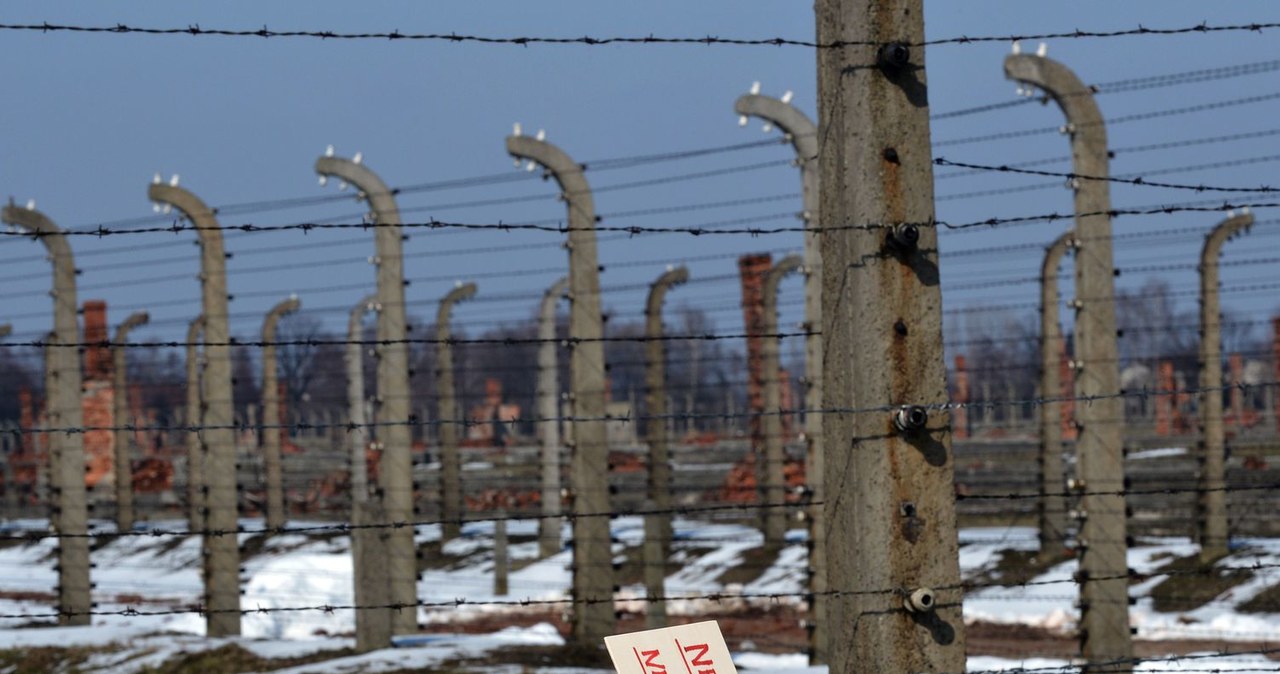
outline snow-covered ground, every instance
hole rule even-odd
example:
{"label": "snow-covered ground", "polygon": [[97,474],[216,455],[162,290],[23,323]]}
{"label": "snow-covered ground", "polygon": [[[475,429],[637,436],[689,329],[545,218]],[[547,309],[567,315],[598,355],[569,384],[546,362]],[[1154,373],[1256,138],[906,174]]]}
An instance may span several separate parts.
{"label": "snow-covered ground", "polygon": [[[224,646],[232,641],[263,657],[289,657],[350,647],[355,615],[344,609],[249,613],[243,617],[243,637],[233,640],[203,638],[204,620],[194,612],[165,615],[95,616],[92,628],[31,627],[32,623],[47,623],[55,582],[55,540],[0,548],[0,649],[42,646],[121,646],[94,656],[90,665],[100,671],[133,672],[181,654]],[[526,565],[510,573],[508,596],[493,594],[492,523],[472,523],[443,550],[456,564],[426,570],[419,583],[419,597],[429,606],[420,609],[419,620],[437,630],[452,622],[481,615],[523,610],[520,606],[484,604],[493,600],[564,600],[570,583],[568,548],[547,559],[537,559],[536,521],[511,521],[508,534],[523,541],[510,545],[510,559]],[[1182,612],[1157,612],[1148,593],[1165,577],[1156,575],[1131,586],[1131,620],[1139,638],[1280,641],[1280,614],[1241,613],[1237,608],[1280,580],[1280,539],[1236,541],[1235,553],[1217,564],[1222,567],[1256,567],[1251,577],[1209,602]],[[185,609],[200,597],[199,539],[145,536],[120,538],[93,553],[96,611]],[[801,594],[807,555],[802,532],[794,531],[777,559],[750,584],[725,586],[718,578],[745,560],[747,552],[763,543],[759,531],[739,524],[676,520],[674,554],[683,567],[667,577],[667,595]],[[294,534],[272,537],[255,556],[244,560],[244,609],[350,605],[353,601],[347,537],[312,538]],[[1028,585],[984,587],[965,596],[965,620],[1031,625],[1068,633],[1076,627],[1074,560],[1044,569]],[[414,667],[429,668],[447,660],[493,652],[514,644],[551,645],[562,643],[553,626],[542,624],[481,635],[431,634],[376,653],[344,657],[285,671],[328,672],[386,671]],[[962,530],[960,564],[967,579],[991,571],[1005,549],[1035,550],[1035,530],[1013,527]],[[1191,555],[1197,548],[1184,539],[1145,539],[1129,553],[1129,566],[1140,574],[1149,574],[1175,557]],[[622,561],[643,542],[642,520],[625,516],[612,522],[616,560]],[[803,657],[745,652],[734,654],[740,668],[807,671]],[[971,658],[970,671],[1065,666],[1065,661]],[[691,615],[734,607],[734,601],[690,598],[667,603],[670,615]],[[1212,667],[1225,670],[1257,668],[1265,662],[1254,655],[1212,660]],[[644,587],[634,585],[621,588],[618,608],[641,610]],[[439,540],[439,527],[423,526],[416,531],[419,542]],[[8,522],[8,529],[43,529],[44,522]],[[164,522],[155,527],[181,529],[181,522]],[[261,523],[245,520],[250,529]]]}

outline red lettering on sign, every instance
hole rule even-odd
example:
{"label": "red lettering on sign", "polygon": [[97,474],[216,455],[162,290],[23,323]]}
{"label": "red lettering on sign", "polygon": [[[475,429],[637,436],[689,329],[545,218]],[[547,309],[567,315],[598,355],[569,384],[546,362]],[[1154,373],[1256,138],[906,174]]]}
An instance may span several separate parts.
{"label": "red lettering on sign", "polygon": [[696,645],[684,646],[684,652],[691,653],[697,651],[692,660],[692,665],[696,667],[714,666],[713,660],[705,657],[709,650],[709,644],[694,644]]}
{"label": "red lettering on sign", "polygon": [[666,666],[656,660],[661,653],[657,649],[641,651],[638,654],[638,658],[643,657],[642,669],[649,674],[667,674]]}

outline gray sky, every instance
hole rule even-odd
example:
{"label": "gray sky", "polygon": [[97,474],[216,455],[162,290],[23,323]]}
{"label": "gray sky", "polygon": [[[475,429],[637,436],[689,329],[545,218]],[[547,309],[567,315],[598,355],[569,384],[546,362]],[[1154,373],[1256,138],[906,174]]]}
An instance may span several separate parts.
{"label": "gray sky", "polygon": [[[181,174],[181,183],[213,205],[336,194],[317,185],[311,163],[331,143],[346,157],[356,152],[392,186],[515,172],[502,141],[517,120],[584,162],[769,139],[756,122],[739,129],[731,105],[757,79],[769,95],[794,90],[796,105],[815,115],[815,52],[803,47],[665,46],[495,46],[443,43],[0,32],[0,57],[6,64],[6,103],[0,110],[0,187],[22,203],[29,199],[64,228],[152,216],[144,191],[154,172]],[[305,3],[219,2],[10,2],[2,21],[359,31],[452,32],[499,36],[662,35],[813,38],[810,3],[651,0],[643,3],[557,2],[316,2]],[[588,173],[606,225],[686,226],[749,219],[762,226],[793,225],[800,203],[796,169],[779,165],[647,187],[602,189],[644,180],[787,160],[792,151],[782,144],[688,160]],[[455,323],[470,331],[531,316],[541,291],[564,272],[558,234],[415,231],[405,248],[410,314],[427,321],[455,279],[479,278],[478,300],[457,309]],[[253,336],[266,309],[293,291],[334,330],[342,330],[346,309],[373,288],[372,236],[357,231],[227,236],[234,334]],[[671,293],[668,304],[705,307],[723,333],[741,330],[733,257],[747,251],[794,252],[800,234],[759,237],[670,235],[601,239],[605,288],[604,304],[622,320],[640,317],[645,285],[672,263],[688,260],[694,282]],[[74,239],[83,299],[107,299],[113,326],[131,310],[150,309],[154,322],[136,337],[178,339],[198,309],[198,253],[192,233]],[[1280,6],[1270,2],[933,2],[925,3],[929,38],[1088,29],[1280,21]],[[1050,41],[1047,52],[1093,83],[1280,59],[1275,32]],[[957,285],[1037,275],[1040,250],[958,256],[954,253],[1013,243],[1047,243],[1066,227],[1062,222],[943,234],[945,307],[1035,302],[1034,283],[964,290]],[[1163,181],[1240,186],[1274,184],[1280,144],[1274,135],[1167,150],[1118,153],[1111,170],[1118,175],[1229,161],[1238,165],[1163,174]],[[405,221],[523,222],[564,217],[553,186],[531,177],[523,181],[404,195]],[[1000,68],[1008,43],[932,46],[926,58],[934,114],[1016,99]],[[1070,191],[1060,187],[978,197],[967,193],[1062,181],[1000,174],[945,178],[957,169],[937,170],[938,218],[953,222],[1071,210]],[[1280,99],[1111,126],[1111,146],[1120,148],[1280,128]],[[14,323],[16,338],[34,338],[49,327],[49,268],[38,243],[0,240],[6,289],[0,292],[0,320]],[[1115,117],[1280,92],[1280,76],[1275,71],[1211,82],[1098,96],[1105,115]],[[1185,268],[1162,272],[1178,291],[1193,292],[1200,237],[1133,239],[1117,244],[1117,267],[1184,263]],[[1065,156],[1066,138],[1054,133],[936,147],[935,157],[992,164]],[[934,143],[1062,123],[1055,106],[1027,106],[936,121]],[[307,208],[223,215],[223,224],[359,220],[355,201]],[[1117,185],[1112,202],[1127,207],[1215,198],[1213,194]],[[1119,218],[1118,234],[1210,225],[1222,216],[1189,214]],[[1228,245],[1227,257],[1256,258],[1277,250],[1279,227],[1263,225],[1248,238]],[[1278,307],[1273,289],[1224,294],[1227,308],[1269,315]],[[1245,265],[1223,269],[1224,289],[1272,281],[1274,266]],[[781,326],[793,325],[801,316],[799,276],[785,282]],[[734,205],[627,215],[629,211],[749,200]],[[459,203],[514,197],[529,201],[459,208]],[[1149,274],[1131,271],[1119,279],[1125,288],[1140,285]],[[1178,297],[1181,309],[1195,309],[1195,295]],[[1037,168],[1066,172],[1063,161]]]}

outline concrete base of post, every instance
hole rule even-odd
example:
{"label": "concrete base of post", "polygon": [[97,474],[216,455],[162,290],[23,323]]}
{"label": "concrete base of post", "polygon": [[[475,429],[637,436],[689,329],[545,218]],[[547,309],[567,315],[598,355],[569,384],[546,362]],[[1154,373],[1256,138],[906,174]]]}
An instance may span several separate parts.
{"label": "concrete base of post", "polygon": [[494,596],[505,596],[509,594],[509,566],[507,514],[504,510],[495,514],[494,529]]}
{"label": "concrete base of post", "polygon": [[[356,528],[352,531],[351,544],[353,563],[354,603],[360,607],[384,606],[390,603],[390,588],[384,566],[387,553],[388,528],[368,526],[385,522],[385,513],[380,503],[375,500],[353,504],[352,523]],[[376,608],[356,609],[356,651],[362,653],[391,646],[392,626],[392,609]]]}
{"label": "concrete base of post", "polygon": [[[647,514],[644,518],[644,540],[642,552],[644,581],[648,598],[645,623],[648,630],[667,626],[667,617],[665,601],[665,576],[666,558],[665,551],[670,543],[663,534],[664,516],[659,514]],[[644,508],[650,511],[655,509],[653,503],[649,501]]]}

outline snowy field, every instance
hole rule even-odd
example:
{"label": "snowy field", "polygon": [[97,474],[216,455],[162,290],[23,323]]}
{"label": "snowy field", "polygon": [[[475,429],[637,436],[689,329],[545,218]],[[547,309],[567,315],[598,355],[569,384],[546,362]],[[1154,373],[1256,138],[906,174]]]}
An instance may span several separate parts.
{"label": "snowy field", "polygon": [[[83,646],[101,650],[81,666],[82,671],[137,672],[179,656],[236,644],[261,658],[293,658],[332,650],[338,657],[277,672],[372,672],[435,667],[448,662],[485,656],[500,663],[502,649],[513,646],[552,646],[564,643],[556,629],[547,623],[501,629],[482,635],[452,634],[449,625],[529,610],[518,606],[483,604],[491,600],[564,600],[570,582],[568,550],[538,561],[535,521],[510,522],[512,571],[508,596],[493,595],[492,523],[473,523],[442,549],[453,563],[425,571],[419,583],[419,599],[442,606],[419,609],[419,619],[431,632],[399,642],[397,648],[356,656],[341,652],[353,645],[354,614],[348,609],[247,613],[243,618],[243,638],[204,639],[204,618],[185,610],[199,598],[199,540],[194,538],[130,537],[116,540],[93,553],[96,611],[179,611],[171,615],[95,616],[92,628],[31,627],[32,623],[48,623],[56,580],[54,540],[0,548],[0,649]],[[1180,611],[1158,611],[1150,592],[1166,577],[1153,572],[1174,559],[1194,554],[1196,548],[1184,539],[1145,539],[1129,552],[1129,567],[1142,577],[1131,586],[1131,621],[1138,639],[1257,643],[1280,641],[1280,613],[1245,613],[1238,608],[1280,581],[1280,540],[1236,540],[1233,554],[1216,564],[1225,569],[1252,567],[1252,573],[1210,600]],[[788,546],[749,584],[725,584],[718,580],[763,543],[759,532],[742,525],[677,519],[675,557],[683,567],[667,577],[667,595],[722,593],[797,595],[773,600],[799,605],[806,563],[803,531],[792,531]],[[347,537],[312,538],[288,534],[272,538],[244,563],[245,610],[351,605],[351,567]],[[1026,584],[983,587],[966,595],[965,620],[1033,626],[1064,635],[1075,630],[1074,560],[1037,570]],[[992,578],[1004,550],[1035,550],[1035,531],[1026,527],[963,529],[960,563],[966,579]],[[757,653],[745,642],[735,656],[740,668],[808,671],[804,656]],[[1061,660],[972,657],[969,671],[1033,668],[1048,672],[1069,664]],[[616,560],[623,562],[640,546],[643,530],[639,517],[613,520]],[[668,614],[677,616],[744,607],[753,600],[692,599],[668,602]],[[1280,664],[1255,655],[1207,659],[1205,666],[1228,671],[1276,670]],[[642,611],[644,588],[628,584],[619,592],[618,609]],[[417,530],[419,544],[439,541],[439,528],[428,525]],[[42,529],[44,522],[9,522],[9,531]],[[1139,669],[1169,669],[1170,662],[1150,662]],[[153,527],[181,529],[177,521],[153,523]],[[514,665],[475,671],[520,671]]]}

